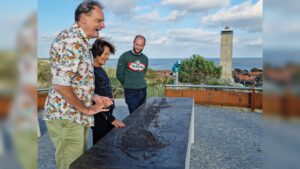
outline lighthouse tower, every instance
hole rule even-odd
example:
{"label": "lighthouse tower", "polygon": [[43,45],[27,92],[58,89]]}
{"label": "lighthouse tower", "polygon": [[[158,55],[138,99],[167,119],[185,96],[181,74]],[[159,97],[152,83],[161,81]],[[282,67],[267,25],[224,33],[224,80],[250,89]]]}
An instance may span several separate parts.
{"label": "lighthouse tower", "polygon": [[233,40],[233,30],[231,30],[227,25],[223,31],[221,31],[221,38],[220,61],[220,65],[222,68],[221,79],[222,79],[227,82],[231,82],[233,81],[232,74],[232,58]]}

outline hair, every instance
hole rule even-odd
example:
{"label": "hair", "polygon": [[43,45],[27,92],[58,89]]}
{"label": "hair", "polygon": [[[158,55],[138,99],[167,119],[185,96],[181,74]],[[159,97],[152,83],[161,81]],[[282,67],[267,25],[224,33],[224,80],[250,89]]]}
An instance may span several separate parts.
{"label": "hair", "polygon": [[136,39],[141,38],[144,40],[144,45],[146,45],[146,38],[142,35],[136,35],[133,42],[137,41],[136,40]]}
{"label": "hair", "polygon": [[80,19],[81,14],[84,14],[91,15],[91,11],[93,10],[95,6],[99,7],[100,9],[104,9],[104,7],[100,2],[92,0],[86,0],[84,1],[78,5],[78,6],[75,11],[75,20],[77,23]]}
{"label": "hair", "polygon": [[110,49],[110,53],[113,54],[115,54],[115,50],[116,51],[114,46],[111,43],[106,40],[102,38],[98,38],[100,39],[96,39],[91,49],[93,56],[93,58],[96,58],[97,56],[101,56],[104,51],[104,48],[105,46],[109,48]]}

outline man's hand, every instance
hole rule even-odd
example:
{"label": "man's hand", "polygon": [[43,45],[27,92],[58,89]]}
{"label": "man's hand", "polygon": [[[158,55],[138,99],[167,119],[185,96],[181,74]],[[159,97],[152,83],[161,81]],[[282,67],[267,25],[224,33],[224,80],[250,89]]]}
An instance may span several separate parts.
{"label": "man's hand", "polygon": [[105,106],[103,105],[96,104],[94,105],[89,108],[84,112],[82,112],[86,115],[91,116],[96,114],[100,112],[105,112],[109,110],[110,109],[105,109]]}
{"label": "man's hand", "polygon": [[124,128],[125,126],[126,125],[122,122],[116,119],[111,123],[111,124],[115,126],[117,128]]}
{"label": "man's hand", "polygon": [[75,94],[73,90],[70,86],[63,86],[55,84],[53,85],[54,89],[71,105],[77,109],[83,114],[91,116],[99,112],[104,112],[109,110],[110,109],[105,109],[113,103],[111,99],[107,97],[103,97],[98,95],[94,95],[92,99],[96,102],[96,104],[88,108],[81,102]]}
{"label": "man's hand", "polygon": [[113,104],[113,102],[111,98],[106,97],[97,95],[98,94],[94,94],[94,97],[93,95],[92,99],[96,104],[97,105],[104,105],[105,108],[108,107]]}

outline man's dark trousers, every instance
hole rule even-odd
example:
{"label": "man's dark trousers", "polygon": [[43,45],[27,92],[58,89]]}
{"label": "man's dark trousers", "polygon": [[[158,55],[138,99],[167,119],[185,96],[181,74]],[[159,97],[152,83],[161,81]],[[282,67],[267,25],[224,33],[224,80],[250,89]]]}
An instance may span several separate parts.
{"label": "man's dark trousers", "polygon": [[140,89],[124,89],[125,93],[125,101],[128,106],[129,112],[130,113],[134,112],[136,109],[146,101],[147,94],[147,90],[146,88],[142,88]]}

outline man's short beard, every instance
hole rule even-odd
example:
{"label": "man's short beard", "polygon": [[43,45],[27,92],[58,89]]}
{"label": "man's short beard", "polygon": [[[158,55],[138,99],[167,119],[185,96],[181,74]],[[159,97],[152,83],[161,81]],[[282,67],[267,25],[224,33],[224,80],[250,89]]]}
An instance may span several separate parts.
{"label": "man's short beard", "polygon": [[142,53],[142,49],[138,54],[136,51],[134,47],[133,49],[134,53],[138,55]]}

